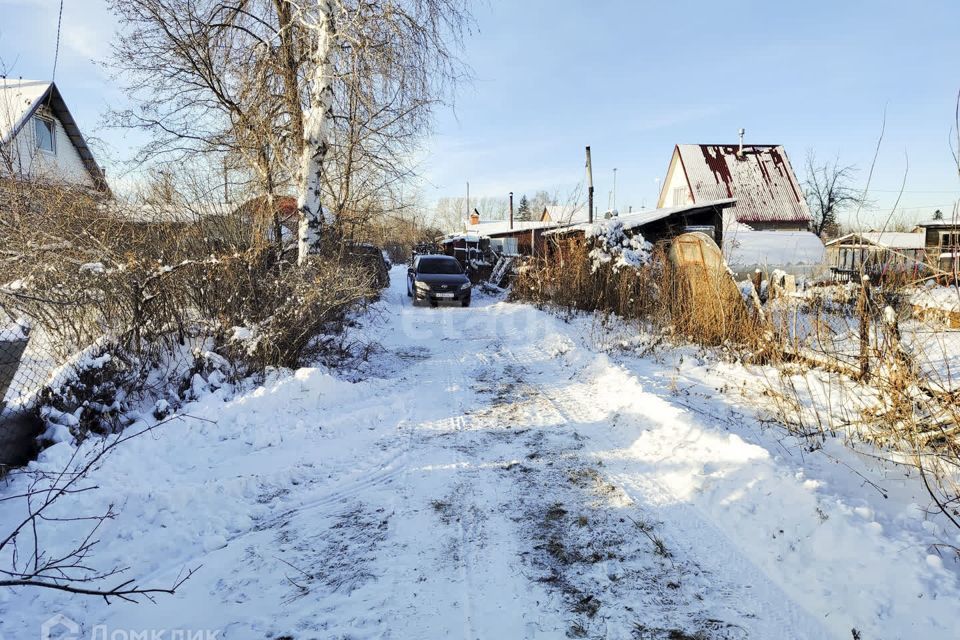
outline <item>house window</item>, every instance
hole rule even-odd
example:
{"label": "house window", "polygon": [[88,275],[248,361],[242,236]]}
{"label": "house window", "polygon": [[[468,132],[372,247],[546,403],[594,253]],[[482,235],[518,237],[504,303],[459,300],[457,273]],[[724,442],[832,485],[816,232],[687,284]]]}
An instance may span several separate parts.
{"label": "house window", "polygon": [[55,153],[55,126],[54,121],[46,118],[38,117],[34,117],[35,129],[35,136],[38,149],[51,153]]}
{"label": "house window", "polygon": [[942,249],[953,248],[960,246],[960,233],[956,232],[940,232],[940,245]]}

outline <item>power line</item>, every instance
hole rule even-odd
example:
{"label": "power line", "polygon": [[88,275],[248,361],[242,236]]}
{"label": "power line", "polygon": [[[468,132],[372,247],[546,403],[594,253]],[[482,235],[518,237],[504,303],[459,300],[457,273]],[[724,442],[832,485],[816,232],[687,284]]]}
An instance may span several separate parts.
{"label": "power line", "polygon": [[898,193],[924,193],[947,194],[955,194],[960,193],[957,189],[949,190],[909,190],[889,189],[875,189],[871,188],[869,192]]}
{"label": "power line", "polygon": [[60,39],[62,19],[64,0],[60,0],[56,40],[55,53],[52,76],[51,77],[51,81],[55,81],[55,77],[58,60]]}

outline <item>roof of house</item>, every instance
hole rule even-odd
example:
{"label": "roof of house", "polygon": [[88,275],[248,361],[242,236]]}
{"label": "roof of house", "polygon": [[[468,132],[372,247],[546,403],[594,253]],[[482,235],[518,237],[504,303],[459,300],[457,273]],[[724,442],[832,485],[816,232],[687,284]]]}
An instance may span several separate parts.
{"label": "roof of house", "polygon": [[917,223],[916,227],[928,228],[926,227],[937,228],[949,228],[960,227],[960,220],[953,218],[949,219],[945,218],[944,219],[934,220],[930,220]]}
{"label": "roof of house", "polygon": [[556,223],[569,224],[588,222],[589,218],[589,212],[587,207],[582,205],[547,205],[541,215],[541,219],[545,213],[550,220]]}
{"label": "roof of house", "polygon": [[890,249],[912,250],[925,248],[925,235],[921,233],[893,232],[881,232],[872,231],[868,232],[854,232],[827,242],[825,246],[844,245],[853,245],[868,244]]}
{"label": "roof of house", "polygon": [[466,231],[478,233],[484,236],[494,236],[515,233],[519,231],[526,231],[547,228],[557,227],[558,223],[554,222],[528,221],[522,221],[514,220],[512,228],[509,220],[494,220],[492,221],[482,221],[475,225],[469,224],[466,225]]}
{"label": "roof of house", "polygon": [[95,160],[77,124],[66,105],[56,85],[52,82],[6,78],[0,78],[0,144],[4,144],[13,139],[41,106],[47,106],[59,120],[98,188],[108,189],[104,173]]}
{"label": "roof of house", "polygon": [[613,220],[622,224],[622,228],[626,230],[637,228],[679,214],[713,207],[728,208],[735,205],[736,200],[732,197],[709,202],[704,202],[668,208],[661,208],[621,215],[615,218],[605,219],[592,223],[585,223],[561,227],[545,232],[545,235],[559,235],[565,233],[582,231],[587,232],[600,230],[602,226]]}
{"label": "roof of house", "polygon": [[694,202],[714,201],[726,198],[736,198],[736,204],[731,210],[738,221],[746,223],[767,222],[784,222],[807,223],[811,218],[804,196],[783,147],[779,145],[744,145],[742,154],[738,152],[739,145],[679,144],[676,148]]}

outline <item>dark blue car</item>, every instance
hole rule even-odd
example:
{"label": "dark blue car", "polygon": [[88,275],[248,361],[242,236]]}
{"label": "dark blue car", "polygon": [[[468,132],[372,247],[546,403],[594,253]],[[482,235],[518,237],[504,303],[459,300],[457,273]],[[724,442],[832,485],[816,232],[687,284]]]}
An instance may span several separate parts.
{"label": "dark blue car", "polygon": [[439,255],[420,255],[415,258],[412,266],[408,268],[407,285],[407,295],[413,298],[415,302],[428,301],[432,307],[442,302],[457,303],[466,308],[471,303],[471,283],[458,261],[454,257]]}

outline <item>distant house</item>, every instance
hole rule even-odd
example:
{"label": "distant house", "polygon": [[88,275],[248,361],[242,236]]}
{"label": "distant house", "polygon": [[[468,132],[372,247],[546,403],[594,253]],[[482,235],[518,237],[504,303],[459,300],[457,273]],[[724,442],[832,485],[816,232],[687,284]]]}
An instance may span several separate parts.
{"label": "distant house", "polygon": [[589,212],[586,206],[568,205],[546,205],[543,210],[540,217],[540,222],[551,222],[559,224],[574,224],[589,222]]}
{"label": "distant house", "polygon": [[806,231],[812,219],[801,188],[782,145],[724,145],[682,144],[676,145],[658,201],[658,208],[676,207],[731,198],[736,198],[736,204],[726,212],[730,223],[738,223],[759,231]]}
{"label": "distant house", "polygon": [[498,253],[509,255],[530,255],[541,254],[543,249],[543,231],[556,228],[561,224],[550,221],[511,221],[507,220],[481,221],[478,214],[474,213],[463,231],[469,236],[489,238],[489,248]]}
{"label": "distant house", "polygon": [[934,220],[918,223],[917,229],[924,239],[924,244],[928,263],[932,266],[949,273],[955,274],[960,272],[960,220],[955,216],[951,219]]}
{"label": "distant house", "polygon": [[104,173],[96,161],[56,85],[51,82],[18,79],[0,78],[0,175],[18,180],[32,180],[86,188],[98,192],[109,193]]}
{"label": "distant house", "polygon": [[851,233],[826,243],[829,264],[837,279],[845,281],[858,280],[861,274],[866,274],[876,281],[892,278],[915,278],[924,272],[927,258],[925,244],[926,239],[924,233],[885,232],[870,231]]}
{"label": "distant house", "polygon": [[233,213],[240,216],[242,223],[264,234],[266,240],[273,242],[276,236],[275,225],[279,222],[281,237],[285,242],[297,237],[299,226],[299,212],[296,198],[291,196],[277,195],[274,199],[274,213],[270,214],[267,196],[261,196],[250,199],[238,205]]}

